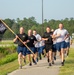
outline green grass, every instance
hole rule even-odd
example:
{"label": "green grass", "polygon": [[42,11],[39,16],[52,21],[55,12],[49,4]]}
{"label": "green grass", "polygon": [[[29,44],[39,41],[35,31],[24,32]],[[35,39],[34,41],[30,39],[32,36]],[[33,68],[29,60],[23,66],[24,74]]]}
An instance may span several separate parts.
{"label": "green grass", "polygon": [[2,40],[0,43],[1,44],[5,45],[6,44],[14,44],[13,41],[14,40]]}
{"label": "green grass", "polygon": [[[6,64],[0,66],[0,75],[8,75],[6,74],[10,73],[15,70],[19,68],[18,61],[17,59],[13,61]],[[25,65],[23,61],[22,60],[22,65]],[[28,59],[26,62],[27,65],[28,61]],[[17,56],[16,55],[16,57],[17,57]]]}
{"label": "green grass", "polygon": [[[6,74],[10,73],[15,70],[19,68],[18,61],[17,59],[12,62],[5,64],[1,66],[0,67],[0,75],[8,75]],[[22,62],[22,65],[24,65],[24,62]],[[28,61],[27,62],[28,64]]]}
{"label": "green grass", "polygon": [[5,64],[1,66],[0,67],[0,75],[6,75],[11,72],[18,68],[18,64],[16,59],[15,61]]}
{"label": "green grass", "polygon": [[74,75],[74,49],[71,48],[70,51],[69,57],[66,58],[65,66],[61,67],[60,70],[60,74],[58,75]]}
{"label": "green grass", "polygon": [[17,60],[17,53],[12,53],[14,54],[6,55],[6,57],[0,59],[0,66],[7,63],[14,61],[16,58]]}

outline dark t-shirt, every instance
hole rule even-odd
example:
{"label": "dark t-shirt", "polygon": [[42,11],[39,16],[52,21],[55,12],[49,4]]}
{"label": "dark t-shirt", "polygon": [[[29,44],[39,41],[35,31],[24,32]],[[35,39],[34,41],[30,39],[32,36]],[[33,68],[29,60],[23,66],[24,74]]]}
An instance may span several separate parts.
{"label": "dark t-shirt", "polygon": [[51,35],[54,33],[51,32],[47,33],[46,31],[42,37],[43,38],[47,38],[49,39],[45,41],[45,44],[53,44],[53,43]]}
{"label": "dark t-shirt", "polygon": [[30,36],[28,36],[29,43],[28,41],[27,45],[30,47],[34,47],[34,41],[37,41],[36,37],[32,35]]}
{"label": "dark t-shirt", "polygon": [[[28,39],[28,35],[24,33],[22,34],[17,34],[18,37],[24,42],[26,42]],[[23,46],[24,48],[25,45],[23,43],[22,44],[18,38],[17,41],[18,46]]]}

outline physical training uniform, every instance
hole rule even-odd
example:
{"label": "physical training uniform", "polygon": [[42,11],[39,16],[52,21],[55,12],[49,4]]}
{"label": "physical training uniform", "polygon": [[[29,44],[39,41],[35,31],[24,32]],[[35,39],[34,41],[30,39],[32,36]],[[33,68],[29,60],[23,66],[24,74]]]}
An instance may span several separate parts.
{"label": "physical training uniform", "polygon": [[45,32],[42,38],[48,38],[47,42],[46,40],[45,43],[45,48],[47,54],[50,50],[52,50],[53,43],[51,35],[54,34],[52,32],[46,33],[48,32]]}
{"label": "physical training uniform", "polygon": [[[18,45],[17,49],[18,55],[21,51],[22,55],[26,56],[27,49],[23,43],[21,43],[19,39],[17,39],[17,43]],[[17,34],[18,37],[24,42],[26,42],[28,39],[28,35],[24,33],[22,34]]]}
{"label": "physical training uniform", "polygon": [[[35,36],[31,35],[32,36],[28,36],[28,38],[29,42],[27,44],[30,49],[35,53],[35,50],[34,41],[37,41]],[[27,54],[32,54],[31,51],[30,52],[27,48]]]}
{"label": "physical training uniform", "polygon": [[59,52],[61,49],[61,48],[65,48],[65,38],[68,33],[69,32],[65,29],[59,30],[61,29],[56,29],[53,34],[56,35],[61,34],[59,35],[62,35],[57,38],[56,39],[56,48]]}

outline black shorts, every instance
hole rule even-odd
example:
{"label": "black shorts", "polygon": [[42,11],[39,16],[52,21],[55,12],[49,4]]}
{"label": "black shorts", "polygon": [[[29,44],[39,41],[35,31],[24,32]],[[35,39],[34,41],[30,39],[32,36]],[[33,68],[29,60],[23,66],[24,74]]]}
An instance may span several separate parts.
{"label": "black shorts", "polygon": [[52,46],[54,45],[46,44],[45,47],[46,53],[47,53],[52,50]]}

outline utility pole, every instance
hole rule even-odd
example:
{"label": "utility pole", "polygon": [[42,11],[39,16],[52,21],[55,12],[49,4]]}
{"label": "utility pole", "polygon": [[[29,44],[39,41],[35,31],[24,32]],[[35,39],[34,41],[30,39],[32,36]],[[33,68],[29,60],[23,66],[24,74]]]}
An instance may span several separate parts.
{"label": "utility pole", "polygon": [[43,0],[42,1],[42,25],[44,20],[43,9]]}
{"label": "utility pole", "polygon": [[43,5],[43,0],[42,1],[42,25],[41,30],[42,28],[41,33],[42,36],[44,32],[44,24],[43,26],[44,20],[44,15],[43,8],[44,10]]}

